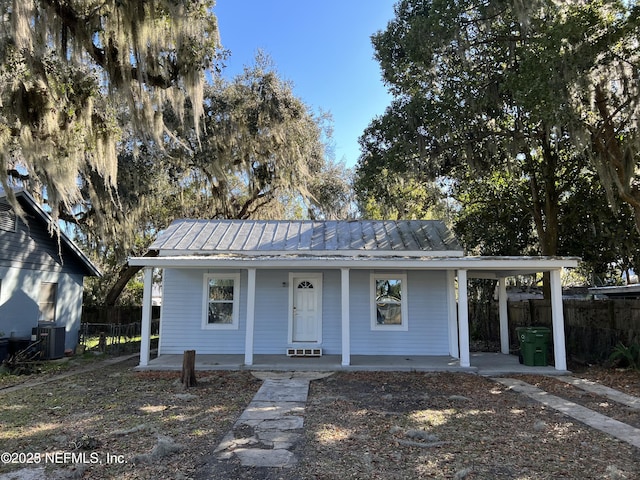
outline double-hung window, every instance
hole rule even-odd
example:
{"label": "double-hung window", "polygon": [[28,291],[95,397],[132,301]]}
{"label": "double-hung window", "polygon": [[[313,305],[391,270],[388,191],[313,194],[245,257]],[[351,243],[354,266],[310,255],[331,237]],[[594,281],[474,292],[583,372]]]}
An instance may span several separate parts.
{"label": "double-hung window", "polygon": [[218,274],[212,273],[206,273],[204,279],[204,303],[203,328],[208,329],[238,329],[239,309],[240,279],[240,275],[227,273]]}
{"label": "double-hung window", "polygon": [[407,279],[406,274],[387,274],[373,273],[371,276],[371,326],[372,330],[399,330],[404,331],[408,330],[407,300],[406,296]]}

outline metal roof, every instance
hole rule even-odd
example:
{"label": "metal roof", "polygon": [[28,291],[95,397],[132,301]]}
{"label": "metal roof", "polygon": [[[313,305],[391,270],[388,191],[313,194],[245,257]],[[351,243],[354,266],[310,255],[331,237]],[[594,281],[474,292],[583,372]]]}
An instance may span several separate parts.
{"label": "metal roof", "polygon": [[276,252],[283,253],[323,254],[333,252],[341,254],[400,255],[412,254],[463,256],[463,249],[443,222],[434,220],[384,221],[276,221],[254,220],[201,220],[184,219],[175,221],[160,234],[149,250],[158,250],[161,255],[221,253],[267,254]]}

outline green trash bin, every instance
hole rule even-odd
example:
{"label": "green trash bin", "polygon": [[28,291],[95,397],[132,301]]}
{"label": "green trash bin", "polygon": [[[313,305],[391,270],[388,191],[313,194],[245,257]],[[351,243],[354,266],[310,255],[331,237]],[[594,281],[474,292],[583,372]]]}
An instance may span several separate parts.
{"label": "green trash bin", "polygon": [[516,331],[520,344],[520,351],[521,363],[528,366],[547,366],[547,355],[551,333],[550,329],[545,327],[517,327]]}

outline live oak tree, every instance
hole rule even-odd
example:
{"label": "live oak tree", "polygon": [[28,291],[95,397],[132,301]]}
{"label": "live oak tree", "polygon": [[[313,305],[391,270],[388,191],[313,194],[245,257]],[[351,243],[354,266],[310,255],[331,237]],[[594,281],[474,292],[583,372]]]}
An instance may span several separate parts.
{"label": "live oak tree", "polygon": [[637,1],[610,1],[601,0],[592,2],[559,2],[553,17],[549,16],[546,26],[548,33],[542,55],[529,57],[530,69],[537,69],[540,65],[538,58],[549,58],[547,69],[555,72],[563,88],[548,97],[555,99],[550,110],[570,109],[575,118],[571,125],[572,140],[578,148],[584,148],[591,158],[614,211],[618,209],[618,198],[632,208],[636,229],[640,233],[640,84],[638,80],[640,61],[638,42],[640,35],[640,6]]}
{"label": "live oak tree", "polygon": [[385,80],[396,98],[384,115],[373,122],[363,137],[379,140],[365,143],[356,175],[384,167],[398,175],[437,178],[444,175],[463,183],[468,178],[489,178],[496,172],[508,172],[513,180],[527,184],[528,195],[521,198],[535,227],[541,254],[558,254],[563,200],[572,194],[574,173],[592,160],[609,192],[617,186],[621,198],[632,205],[636,192],[637,148],[637,74],[637,7],[635,2],[476,1],[402,0],[396,6],[395,17],[385,29],[372,37]]}
{"label": "live oak tree", "polygon": [[[640,238],[634,227],[633,213],[622,206],[612,211],[594,168],[584,168],[564,174],[573,179],[571,190],[559,200],[560,223],[558,253],[562,255],[577,255],[582,259],[577,273],[590,280],[591,284],[600,285],[619,279],[640,262]],[[454,213],[454,227],[456,235],[466,247],[469,253],[479,255],[531,255],[537,253],[537,244],[530,211],[528,207],[529,189],[525,178],[513,178],[509,171],[495,171],[489,176],[471,176],[451,187],[451,195],[460,206]]]}
{"label": "live oak tree", "polygon": [[591,285],[605,285],[622,281],[624,277],[629,282],[629,270],[636,270],[640,262],[640,235],[634,227],[635,222],[633,211],[623,204],[611,205],[595,169],[589,168],[575,176],[575,183],[572,189],[572,194],[564,199],[561,206],[563,220],[561,226],[559,247],[561,252],[569,252],[580,257],[582,261],[579,267],[579,273],[591,279]]}
{"label": "live oak tree", "polygon": [[200,209],[192,216],[203,216],[207,218],[273,218],[282,216],[282,206],[278,200],[280,195],[300,196],[304,200],[313,200],[310,190],[311,179],[320,172],[325,163],[325,150],[323,140],[323,118],[317,116],[293,93],[292,85],[280,78],[269,58],[260,53],[254,63],[230,81],[218,79],[207,92],[204,105],[206,136],[200,139],[192,131],[187,136],[192,154],[181,155],[177,163],[181,163],[187,184],[192,185],[202,194],[198,202]]}
{"label": "live oak tree", "polygon": [[[175,217],[232,218],[260,218],[279,217],[313,208],[327,183],[310,177],[326,168],[319,131],[322,120],[313,116],[301,101],[293,96],[290,86],[260,62],[230,83],[217,77],[220,57],[217,23],[210,0],[101,1],[93,0],[0,0],[0,14],[3,20],[0,41],[0,151],[3,163],[0,180],[4,186],[23,185],[49,205],[52,216],[74,223],[79,240],[89,248],[110,274],[103,287],[112,285],[110,292],[98,296],[113,304],[130,272],[120,267],[128,255],[142,253],[155,233]],[[298,206],[285,205],[285,199]]]}
{"label": "live oak tree", "polygon": [[[385,79],[396,99],[378,123],[388,139],[387,129],[392,126],[391,141],[383,145],[386,151],[378,158],[402,158],[402,164],[410,166],[405,171],[417,170],[435,180],[438,176],[461,177],[468,166],[478,175],[490,173],[494,169],[512,169],[528,179],[532,217],[535,222],[542,255],[557,254],[558,216],[557,200],[562,192],[562,164],[567,156],[563,134],[547,119],[534,117],[517,103],[509,86],[512,73],[520,68],[516,47],[527,40],[529,26],[522,21],[519,11],[507,2],[459,2],[403,0],[396,7],[396,18],[390,22],[386,30],[373,36],[374,47]],[[359,163],[365,165],[376,158],[365,150]]]}
{"label": "live oak tree", "polygon": [[[165,122],[176,141],[170,142],[160,152],[144,147],[135,159],[129,156],[122,163],[118,181],[125,214],[137,219],[131,232],[117,231],[107,243],[90,229],[83,229],[83,241],[110,261],[109,273],[98,288],[106,292],[95,297],[105,297],[105,304],[114,304],[126,284],[139,270],[123,265],[127,256],[143,254],[156,233],[176,218],[229,219],[262,219],[304,217],[310,211],[317,218],[334,218],[347,206],[348,176],[343,167],[328,160],[324,146],[330,141],[326,116],[317,116],[293,93],[292,86],[281,78],[269,60],[261,54],[253,64],[231,80],[220,78],[205,88],[203,127],[207,134],[199,136],[194,128],[185,128],[171,108],[165,110]],[[132,232],[136,235],[129,243],[125,241]]]}
{"label": "live oak tree", "polygon": [[[61,210],[68,216],[90,217],[95,229],[108,231],[113,224],[113,214],[120,208],[116,185],[119,150],[132,133],[139,143],[162,145],[170,133],[164,123],[163,112],[168,105],[198,132],[204,112],[202,107],[205,74],[214,64],[218,55],[218,31],[211,0],[0,0],[0,149],[0,181],[5,188],[18,181],[49,204],[55,219]],[[192,104],[189,120],[183,114],[187,98]],[[101,206],[97,210],[94,205],[98,200]]]}
{"label": "live oak tree", "polygon": [[362,154],[359,160],[354,176],[354,190],[358,205],[363,217],[375,219],[417,219],[442,218],[448,214],[443,203],[443,195],[435,180],[439,173],[429,170],[418,152],[420,136],[413,120],[408,118],[409,114],[399,113],[401,103],[395,100],[387,110],[386,114],[373,120],[360,138],[359,142]]}

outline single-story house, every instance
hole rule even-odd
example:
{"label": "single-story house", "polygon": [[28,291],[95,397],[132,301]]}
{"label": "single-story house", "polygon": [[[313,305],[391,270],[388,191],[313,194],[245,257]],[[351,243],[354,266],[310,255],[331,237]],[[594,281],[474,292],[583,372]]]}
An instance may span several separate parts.
{"label": "single-story house", "polygon": [[18,215],[7,198],[7,193],[0,189],[0,333],[0,337],[30,340],[34,327],[53,328],[50,340],[57,343],[55,350],[76,349],[81,319],[84,276],[100,276],[99,270],[63,231],[57,235],[52,228],[52,218],[46,213],[29,193],[23,190],[15,190],[13,193],[22,210],[22,214]]}
{"label": "single-story house", "polygon": [[350,365],[352,355],[387,356],[449,356],[458,359],[461,367],[470,367],[467,291],[467,279],[473,277],[499,279],[502,352],[509,353],[505,278],[519,273],[550,272],[552,297],[554,358],[556,370],[566,370],[566,360],[560,272],[563,268],[577,266],[577,259],[529,257],[466,257],[458,242],[441,221],[286,221],[176,220],[150,246],[151,256],[129,258],[129,264],[144,267],[143,339],[140,356],[140,368],[148,367],[152,269],[163,268],[163,288],[158,355],[176,355],[193,348],[199,354],[239,354],[244,356],[244,365],[253,365],[255,355],[339,355],[343,366]]}

